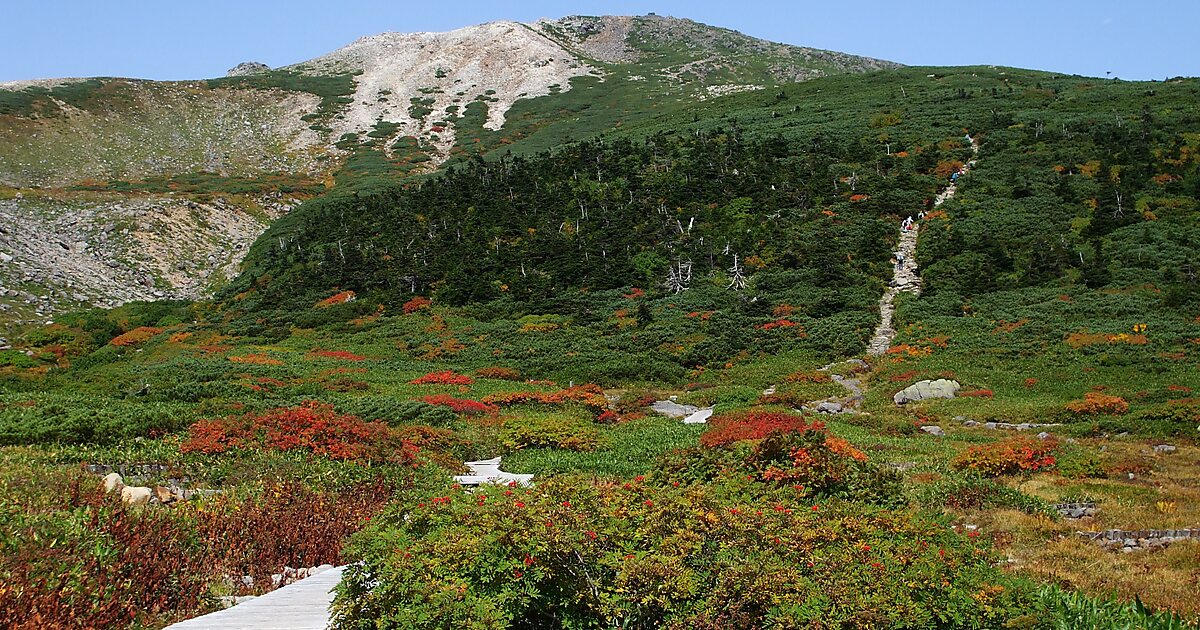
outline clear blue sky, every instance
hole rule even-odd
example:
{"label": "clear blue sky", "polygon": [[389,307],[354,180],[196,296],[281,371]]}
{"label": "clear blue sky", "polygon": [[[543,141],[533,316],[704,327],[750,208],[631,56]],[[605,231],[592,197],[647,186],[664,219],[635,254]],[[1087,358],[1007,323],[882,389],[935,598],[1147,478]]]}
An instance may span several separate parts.
{"label": "clear blue sky", "polygon": [[913,65],[996,64],[1095,76],[1147,79],[1200,75],[1200,3],[1195,0],[970,0],[927,2],[898,0],[656,1],[594,1],[378,0],[1,0],[0,80],[74,76],[124,76],[167,80],[218,77],[238,62],[256,59],[274,67],[298,62],[329,52],[361,36],[386,31],[440,31],[502,18],[523,21],[574,14],[657,14],[686,17],[767,39],[876,57]]}

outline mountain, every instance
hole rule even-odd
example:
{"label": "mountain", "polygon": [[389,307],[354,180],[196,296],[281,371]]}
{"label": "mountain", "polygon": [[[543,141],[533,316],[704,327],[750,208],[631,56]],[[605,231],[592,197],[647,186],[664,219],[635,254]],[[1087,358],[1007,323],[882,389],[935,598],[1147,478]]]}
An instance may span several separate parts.
{"label": "mountain", "polygon": [[252,239],[291,207],[339,183],[368,179],[391,180],[431,173],[443,164],[494,151],[532,152],[613,129],[648,115],[682,107],[700,99],[828,75],[897,67],[889,62],[769,42],[687,20],[659,16],[619,17],[572,17],[529,24],[501,21],[440,33],[388,33],[367,37],[315,59],[271,71],[261,64],[243,63],[226,77],[200,81],[164,82],[117,78],[63,79],[0,83],[0,214],[13,229],[0,234],[0,306],[15,320],[37,319],[75,303],[113,306],[132,299],[203,297],[232,276]]}

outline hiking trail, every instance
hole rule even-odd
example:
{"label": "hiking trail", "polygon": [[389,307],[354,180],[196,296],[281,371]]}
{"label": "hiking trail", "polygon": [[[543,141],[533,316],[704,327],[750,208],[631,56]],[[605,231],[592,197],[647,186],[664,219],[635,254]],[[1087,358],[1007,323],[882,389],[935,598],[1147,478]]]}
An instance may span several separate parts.
{"label": "hiking trail", "polygon": [[326,630],[330,621],[329,606],[333,599],[332,591],[340,581],[344,567],[334,567],[226,609],[184,621],[168,626],[167,630],[215,630],[228,629],[261,630]]}
{"label": "hiking trail", "polygon": [[[913,221],[907,229],[901,226],[897,260],[894,270],[893,278],[880,301],[880,321],[867,347],[867,354],[871,356],[881,356],[887,352],[896,334],[893,324],[895,311],[894,301],[899,292],[908,292],[916,295],[920,294],[921,282],[916,261],[916,252],[920,227],[920,222]],[[958,181],[954,181],[936,196],[933,206],[936,208],[955,195]],[[976,160],[973,158],[963,166],[959,180],[974,167]],[[978,155],[979,148],[978,140],[971,138],[971,149],[974,156]]]}

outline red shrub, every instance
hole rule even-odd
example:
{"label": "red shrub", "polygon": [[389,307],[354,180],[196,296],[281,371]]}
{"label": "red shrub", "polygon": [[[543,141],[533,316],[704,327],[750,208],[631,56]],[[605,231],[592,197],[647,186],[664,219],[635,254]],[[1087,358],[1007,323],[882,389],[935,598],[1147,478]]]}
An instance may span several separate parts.
{"label": "red shrub", "polygon": [[496,406],[486,404],[475,400],[455,398],[445,394],[423,396],[422,401],[428,404],[447,407],[457,413],[465,415],[479,415],[495,413],[497,410]]}
{"label": "red shrub", "polygon": [[[228,575],[252,575],[255,589],[241,588],[241,593],[266,591],[272,587],[271,576],[287,566],[300,567],[340,562],[343,542],[383,509],[393,494],[393,487],[380,482],[362,484],[334,493],[318,493],[294,483],[267,486],[261,496],[247,503],[225,494],[206,499],[200,511],[185,503],[173,509],[143,509],[124,505],[113,495],[104,493],[96,478],[77,478],[54,491],[54,511],[79,513],[89,533],[64,537],[47,531],[46,524],[33,519],[20,524],[6,553],[0,555],[0,575],[6,576],[0,591],[0,616],[6,628],[96,628],[159,627],[206,611],[212,590]],[[102,555],[96,541],[104,541]]]}
{"label": "red shrub", "polygon": [[406,302],[402,307],[402,312],[405,314],[410,314],[422,310],[428,310],[431,306],[432,302],[429,298],[418,296]]}
{"label": "red shrub", "polygon": [[961,397],[978,397],[992,399],[994,394],[992,390],[984,389],[959,392],[957,395]]}
{"label": "red shrub", "polygon": [[[778,328],[786,328],[799,327],[799,324],[785,318],[781,318],[774,321],[763,324],[758,327],[762,330],[770,330]],[[801,326],[800,330],[803,335],[803,329]]]}
{"label": "red shrub", "polygon": [[410,381],[410,384],[424,385],[429,384],[462,385],[469,385],[475,382],[470,376],[458,374],[450,370],[437,372],[432,372]]}
{"label": "red shrub", "polygon": [[723,446],[744,440],[758,440],[777,433],[801,432],[807,430],[823,430],[823,424],[819,422],[807,423],[804,417],[788,413],[751,411],[716,415],[708,420],[708,428],[700,438],[700,444],[707,447]]}
{"label": "red shrub", "polygon": [[232,448],[255,446],[276,450],[303,450],[340,460],[387,460],[409,465],[416,464],[416,447],[397,438],[387,425],[379,421],[366,422],[355,416],[336,414],[332,406],[311,401],[303,406],[276,409],[261,413],[250,413],[240,416],[201,420],[190,427],[188,439],[180,446],[182,452],[220,453]]}
{"label": "red shrub", "polygon": [[490,395],[484,398],[484,402],[494,404],[502,407],[525,404],[560,405],[568,403],[578,403],[588,408],[595,414],[599,414],[608,409],[608,401],[600,387],[593,384],[585,384],[553,392],[538,392],[528,391],[499,393]]}

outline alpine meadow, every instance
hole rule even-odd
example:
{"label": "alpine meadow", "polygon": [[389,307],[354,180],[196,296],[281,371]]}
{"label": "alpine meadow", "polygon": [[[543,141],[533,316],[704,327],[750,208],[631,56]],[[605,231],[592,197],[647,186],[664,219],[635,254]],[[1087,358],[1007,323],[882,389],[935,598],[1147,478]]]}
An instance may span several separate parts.
{"label": "alpine meadow", "polygon": [[766,41],[699,22],[650,14],[482,24],[444,33],[382,33],[290,67],[243,63],[225,77],[187,82],[92,77],[0,83],[0,626],[15,628],[469,628],[474,629],[1197,628],[1200,624],[1200,245],[1200,78],[1128,81],[997,66],[922,67]]}

